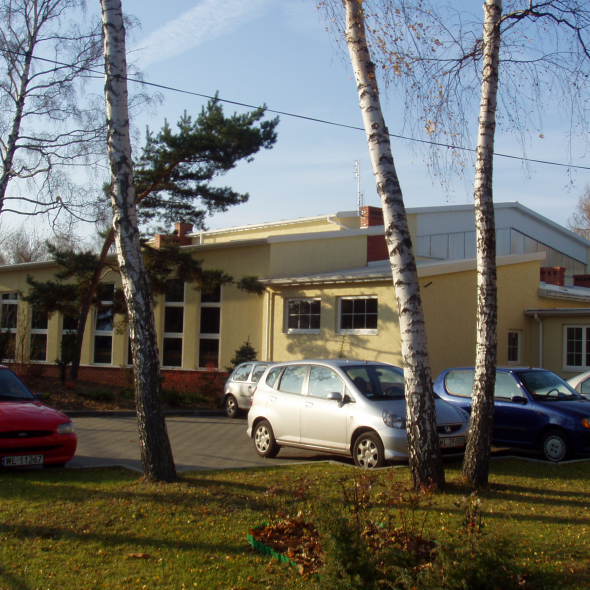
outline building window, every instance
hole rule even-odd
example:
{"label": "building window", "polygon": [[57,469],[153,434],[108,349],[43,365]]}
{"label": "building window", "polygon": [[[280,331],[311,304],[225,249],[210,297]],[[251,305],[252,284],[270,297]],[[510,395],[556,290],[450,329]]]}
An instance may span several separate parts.
{"label": "building window", "polygon": [[1,309],[0,310],[0,329],[2,333],[0,336],[1,343],[2,343],[0,356],[2,356],[2,360],[14,360],[16,352],[16,341],[18,309],[18,293],[14,292],[10,293],[2,293],[0,300]]}
{"label": "building window", "polygon": [[512,331],[508,333],[508,363],[515,364],[520,364],[520,332],[516,331]]}
{"label": "building window", "polygon": [[113,302],[114,296],[114,284],[100,284],[97,290],[100,302],[95,309],[94,338],[93,364],[112,364],[112,353],[114,314]]}
{"label": "building window", "polygon": [[45,362],[47,361],[47,343],[48,321],[48,315],[35,310],[33,306],[31,313],[30,346],[30,361]]}
{"label": "building window", "polygon": [[319,333],[320,329],[321,298],[306,298],[304,299],[287,299],[285,303],[285,332],[294,334],[301,333]]}
{"label": "building window", "polygon": [[219,355],[220,323],[221,301],[221,285],[214,290],[207,293],[201,291],[199,335],[199,349],[198,368],[219,368]]}
{"label": "building window", "polygon": [[590,368],[590,326],[565,326],[565,340],[564,363],[566,369],[569,368],[583,370]]}
{"label": "building window", "polygon": [[377,334],[378,306],[378,297],[362,296],[360,297],[343,297],[339,299],[339,324],[338,333],[363,334]]}
{"label": "building window", "polygon": [[162,365],[166,367],[178,367],[182,366],[183,335],[184,331],[184,315],[185,285],[183,280],[176,278],[167,281],[167,290],[165,294],[164,304],[163,354]]}

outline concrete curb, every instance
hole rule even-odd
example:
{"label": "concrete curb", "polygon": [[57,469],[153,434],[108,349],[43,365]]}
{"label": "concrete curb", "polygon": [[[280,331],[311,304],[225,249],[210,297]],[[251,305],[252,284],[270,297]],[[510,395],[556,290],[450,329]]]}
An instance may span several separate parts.
{"label": "concrete curb", "polygon": [[[72,418],[80,418],[84,417],[93,418],[107,418],[136,417],[136,411],[103,411],[81,410],[57,410]],[[217,416],[225,416],[225,410],[180,410],[176,411],[172,410],[170,411],[165,411],[164,413],[166,417],[194,417]]]}

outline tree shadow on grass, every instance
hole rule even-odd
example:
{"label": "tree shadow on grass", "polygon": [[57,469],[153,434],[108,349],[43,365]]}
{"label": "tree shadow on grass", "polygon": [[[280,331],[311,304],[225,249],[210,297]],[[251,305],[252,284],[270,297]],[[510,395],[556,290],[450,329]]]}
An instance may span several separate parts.
{"label": "tree shadow on grass", "polygon": [[23,580],[7,570],[1,563],[0,565],[0,588],[6,588],[10,590],[31,590],[31,586],[27,585]]}

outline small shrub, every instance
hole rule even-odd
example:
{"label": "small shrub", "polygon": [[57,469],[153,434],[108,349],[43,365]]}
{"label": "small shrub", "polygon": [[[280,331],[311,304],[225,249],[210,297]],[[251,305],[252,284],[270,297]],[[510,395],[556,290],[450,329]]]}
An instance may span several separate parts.
{"label": "small shrub", "polygon": [[135,397],[135,393],[133,388],[128,386],[126,386],[120,390],[119,395],[122,398],[128,400],[133,400]]}
{"label": "small shrub", "polygon": [[177,407],[181,405],[184,400],[184,395],[174,387],[169,389],[162,389],[163,400],[167,404],[172,407]]}
{"label": "small shrub", "polygon": [[113,401],[115,398],[115,394],[110,390],[106,388],[98,388],[98,389],[82,391],[77,392],[78,396],[94,401]]}
{"label": "small shrub", "polygon": [[247,340],[239,348],[234,351],[234,357],[230,361],[230,366],[226,367],[226,372],[231,373],[240,363],[251,361],[256,361],[258,353],[249,342],[249,336]]}

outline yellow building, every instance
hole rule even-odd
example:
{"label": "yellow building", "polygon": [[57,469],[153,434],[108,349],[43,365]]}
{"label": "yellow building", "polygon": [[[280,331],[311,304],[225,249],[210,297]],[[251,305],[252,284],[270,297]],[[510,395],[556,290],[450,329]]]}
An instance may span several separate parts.
{"label": "yellow building", "polygon": [[[177,224],[181,247],[192,252],[209,269],[221,269],[239,279],[242,275],[257,275],[266,287],[264,296],[247,294],[230,285],[213,294],[202,295],[180,277],[171,277],[169,293],[157,298],[155,314],[163,373],[176,382],[189,384],[201,368],[227,366],[236,349],[248,339],[263,360],[345,357],[401,363],[398,318],[379,209],[365,207],[357,211],[195,233],[185,224]],[[586,288],[590,243],[517,203],[496,204],[498,255],[498,364],[531,365],[550,369],[567,378],[590,368],[590,288]],[[409,224],[417,258],[433,377],[444,368],[475,363],[476,287],[474,207],[470,206],[408,209]],[[57,269],[51,261],[0,267],[1,328],[12,333],[17,361],[32,358],[46,374],[55,374],[62,335],[73,327],[57,314],[48,319],[36,317],[18,294],[27,292],[27,274],[38,280],[50,280]],[[112,270],[102,277],[103,306],[89,316],[82,353],[80,378],[122,383],[124,368],[129,366],[128,336],[109,306],[110,296],[121,280]],[[167,237],[155,236],[155,245]]]}

